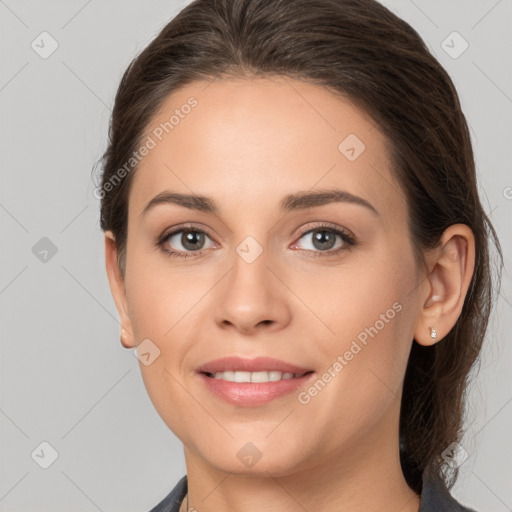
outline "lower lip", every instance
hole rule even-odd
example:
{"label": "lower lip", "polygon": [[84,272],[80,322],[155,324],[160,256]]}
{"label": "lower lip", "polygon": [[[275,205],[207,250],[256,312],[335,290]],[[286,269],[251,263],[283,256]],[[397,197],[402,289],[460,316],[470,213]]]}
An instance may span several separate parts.
{"label": "lower lip", "polygon": [[300,377],[289,379],[282,379],[278,381],[261,383],[240,383],[227,381],[210,377],[203,373],[198,373],[201,378],[210,392],[231,404],[250,407],[264,404],[289,394],[295,391],[306,383],[314,375],[314,371]]}

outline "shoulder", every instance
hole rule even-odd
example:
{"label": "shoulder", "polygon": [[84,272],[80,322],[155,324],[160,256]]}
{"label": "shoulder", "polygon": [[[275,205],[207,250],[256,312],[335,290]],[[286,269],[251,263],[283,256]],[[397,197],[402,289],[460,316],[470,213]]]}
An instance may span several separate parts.
{"label": "shoulder", "polygon": [[452,496],[447,488],[443,479],[437,474],[430,474],[426,472],[423,475],[423,486],[420,505],[419,512],[477,512],[476,510],[466,507],[461,504]]}
{"label": "shoulder", "polygon": [[185,474],[179,481],[173,489],[162,501],[148,512],[178,512],[181,504],[187,492],[187,478]]}

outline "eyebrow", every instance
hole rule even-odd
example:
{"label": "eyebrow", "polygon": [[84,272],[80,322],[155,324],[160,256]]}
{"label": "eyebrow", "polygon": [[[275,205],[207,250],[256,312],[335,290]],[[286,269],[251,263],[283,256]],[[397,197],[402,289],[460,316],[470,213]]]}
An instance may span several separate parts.
{"label": "eyebrow", "polygon": [[[365,207],[375,215],[380,215],[373,205],[365,199],[361,197],[339,189],[328,189],[314,192],[306,191],[290,194],[284,197],[280,203],[280,207],[281,211],[286,213],[296,210],[300,210],[325,205],[331,203],[338,202],[354,204]],[[207,213],[218,215],[220,210],[218,206],[213,199],[204,196],[192,194],[184,194],[168,191],[164,191],[151,199],[147,204],[141,214],[143,216],[156,206],[162,204],[176,204],[186,208],[196,210]]]}

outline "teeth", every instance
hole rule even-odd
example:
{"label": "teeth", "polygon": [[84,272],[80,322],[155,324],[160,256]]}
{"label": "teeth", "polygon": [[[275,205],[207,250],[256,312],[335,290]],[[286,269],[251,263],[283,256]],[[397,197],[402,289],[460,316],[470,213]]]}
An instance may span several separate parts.
{"label": "teeth", "polygon": [[273,371],[274,372],[268,372],[268,379],[270,382],[274,382],[278,380],[281,380],[282,375],[283,376],[281,372],[277,372]]}
{"label": "teeth", "polygon": [[217,372],[214,374],[214,378],[232,382],[244,383],[250,383],[248,382],[256,383],[275,382],[275,381],[291,379],[301,375],[287,372],[273,371],[260,371],[256,372],[240,371],[225,371],[223,372]]}
{"label": "teeth", "polygon": [[250,372],[233,372],[233,381],[241,383],[242,382],[250,382]]}
{"label": "teeth", "polygon": [[250,382],[259,383],[263,382],[276,381],[281,379],[281,372],[274,372],[260,371],[258,372],[252,372],[250,375]]}

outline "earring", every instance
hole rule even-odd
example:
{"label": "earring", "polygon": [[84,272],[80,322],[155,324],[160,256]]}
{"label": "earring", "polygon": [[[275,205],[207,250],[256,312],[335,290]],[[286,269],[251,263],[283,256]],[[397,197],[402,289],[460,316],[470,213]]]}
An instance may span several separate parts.
{"label": "earring", "polygon": [[436,340],[437,338],[437,332],[435,328],[431,327],[430,328],[430,336],[432,340]]}

